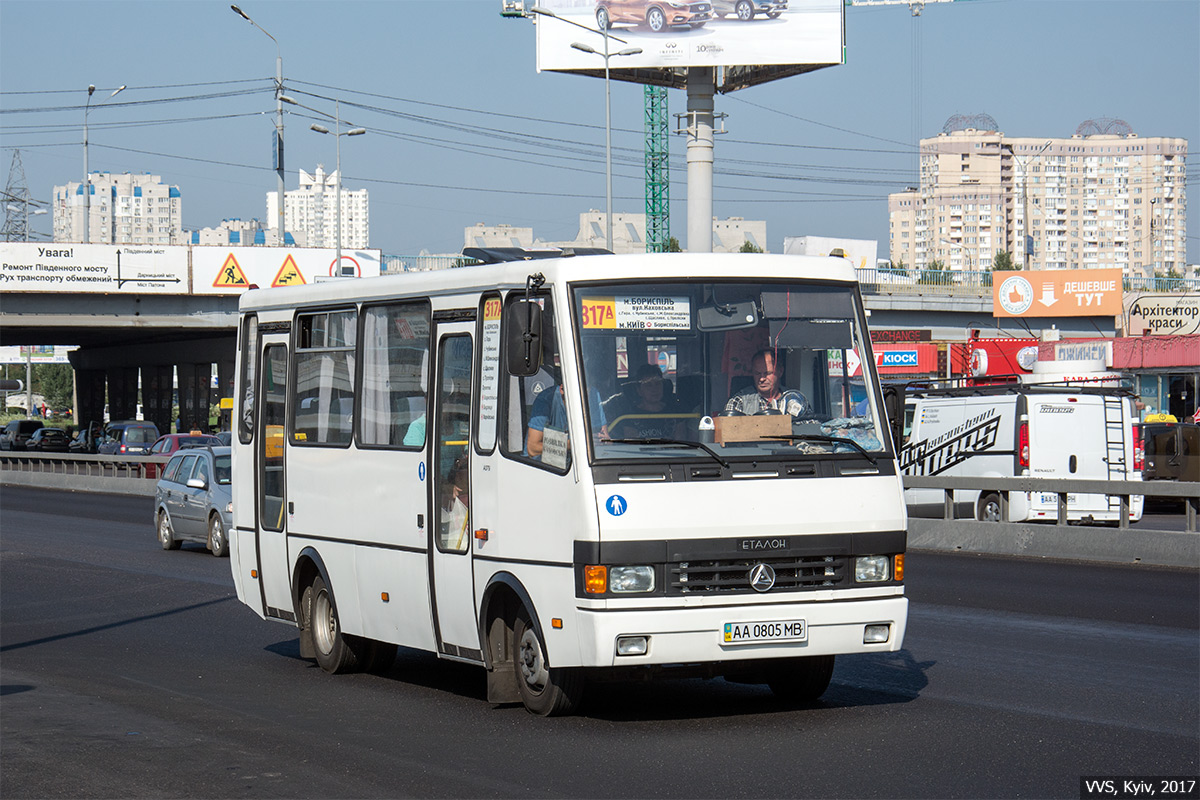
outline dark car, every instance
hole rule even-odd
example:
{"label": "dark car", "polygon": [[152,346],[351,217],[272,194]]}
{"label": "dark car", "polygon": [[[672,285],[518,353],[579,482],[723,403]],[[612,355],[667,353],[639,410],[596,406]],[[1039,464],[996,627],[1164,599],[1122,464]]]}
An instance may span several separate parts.
{"label": "dark car", "polygon": [[1141,430],[1144,453],[1143,480],[1169,480],[1200,481],[1200,425],[1192,423],[1150,423],[1142,425]]}
{"label": "dark car", "polygon": [[644,25],[654,32],[661,32],[673,27],[686,26],[699,29],[712,18],[712,4],[706,0],[695,2],[680,0],[597,0],[595,14],[598,27],[602,30],[610,28],[613,23],[620,22]]}
{"label": "dark car", "polygon": [[222,446],[222,442],[218,437],[197,432],[185,434],[164,434],[155,441],[151,448],[151,454],[155,455],[168,456],[179,450],[191,447],[212,446]]}
{"label": "dark car", "polygon": [[103,428],[99,422],[91,422],[76,431],[70,442],[69,451],[75,454],[96,454],[103,437]]}
{"label": "dark car", "polygon": [[13,420],[6,424],[0,432],[0,450],[10,450],[15,451],[26,450],[28,442],[35,432],[45,426],[42,421],[34,419]]}
{"label": "dark car", "polygon": [[178,549],[184,540],[204,543],[215,557],[229,556],[229,533],[233,525],[231,473],[231,449],[226,447],[193,447],[177,451],[167,464],[156,486],[155,522],[158,539],[162,548],[168,550]]}
{"label": "dark car", "polygon": [[127,420],[108,423],[105,427],[102,439],[97,453],[107,455],[149,455],[151,447],[159,439],[159,432],[156,425],[152,422],[141,420]]}
{"label": "dark car", "polygon": [[56,452],[65,453],[69,451],[70,439],[62,428],[42,427],[34,432],[26,445],[26,450],[42,452]]}
{"label": "dark car", "polygon": [[788,7],[788,0],[712,0],[713,15],[722,19],[731,14],[735,15],[738,20],[745,21],[753,20],[756,14],[762,14],[772,19],[778,18]]}

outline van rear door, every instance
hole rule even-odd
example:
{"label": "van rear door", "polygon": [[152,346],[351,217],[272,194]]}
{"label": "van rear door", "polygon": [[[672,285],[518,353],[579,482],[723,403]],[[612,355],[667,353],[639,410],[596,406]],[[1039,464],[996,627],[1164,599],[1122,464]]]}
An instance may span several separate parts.
{"label": "van rear door", "polygon": [[[1086,480],[1110,480],[1109,451],[1106,436],[1104,397],[1097,395],[1066,395],[1028,395],[1030,452],[1030,473],[1032,477]],[[1110,503],[1105,495],[1068,493],[1068,519],[1076,520],[1089,515],[1101,518],[1110,514]],[[1033,504],[1036,509],[1051,511],[1050,518],[1057,518],[1057,495],[1053,493],[1034,493]]]}

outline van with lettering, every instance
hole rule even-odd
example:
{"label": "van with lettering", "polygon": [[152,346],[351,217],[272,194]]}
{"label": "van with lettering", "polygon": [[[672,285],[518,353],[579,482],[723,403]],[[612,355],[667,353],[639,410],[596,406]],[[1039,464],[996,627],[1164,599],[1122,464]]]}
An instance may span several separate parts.
{"label": "van with lettering", "polygon": [[[1007,384],[945,389],[909,389],[905,398],[900,466],[904,475],[955,477],[1019,477],[1122,481],[1141,480],[1141,448],[1137,446],[1133,400],[1127,392],[1107,387],[1074,387],[1030,384]],[[989,521],[1058,521],[1058,494],[1054,491],[1008,493],[1006,514],[1000,489],[955,490],[955,517]],[[1067,521],[1118,523],[1120,516],[1120,497],[1100,494],[1068,493]],[[904,494],[911,516],[942,517],[945,494],[944,489],[908,488]],[[1143,497],[1135,496],[1130,499],[1130,521],[1141,520]]]}

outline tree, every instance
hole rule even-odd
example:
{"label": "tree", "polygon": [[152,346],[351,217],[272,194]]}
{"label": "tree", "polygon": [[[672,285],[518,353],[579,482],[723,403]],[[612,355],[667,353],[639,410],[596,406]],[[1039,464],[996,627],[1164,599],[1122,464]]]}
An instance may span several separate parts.
{"label": "tree", "polygon": [[68,364],[38,364],[33,371],[33,387],[35,392],[43,395],[46,405],[56,410],[66,409],[72,406],[74,389],[73,378],[73,368]]}
{"label": "tree", "polygon": [[994,256],[992,268],[995,271],[1014,271],[1020,268],[1013,260],[1011,252],[1007,251],[1001,251]]}
{"label": "tree", "polygon": [[759,247],[749,240],[743,241],[743,243],[739,251],[741,253],[764,253],[763,249]]}
{"label": "tree", "polygon": [[924,284],[940,284],[945,281],[939,275],[946,270],[945,265],[940,260],[936,259],[927,264],[927,265],[921,272],[921,276],[917,283]]}
{"label": "tree", "polygon": [[665,246],[664,252],[682,252],[679,241],[676,237],[673,236],[668,238],[667,242]]}

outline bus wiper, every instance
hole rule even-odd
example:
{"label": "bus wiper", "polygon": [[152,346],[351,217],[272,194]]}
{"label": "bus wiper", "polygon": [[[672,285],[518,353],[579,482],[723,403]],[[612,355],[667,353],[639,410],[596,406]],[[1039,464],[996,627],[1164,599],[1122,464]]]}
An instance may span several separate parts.
{"label": "bus wiper", "polygon": [[792,441],[810,441],[846,444],[857,450],[873,465],[877,465],[877,460],[858,443],[850,439],[842,437],[837,437],[815,434],[793,434],[789,435],[774,435],[760,437],[768,439]]}
{"label": "bus wiper", "polygon": [[703,450],[724,468],[729,469],[731,465],[704,443],[690,440],[683,440],[668,438],[631,438],[627,439],[609,439],[607,443],[632,444],[671,445],[680,445]]}

